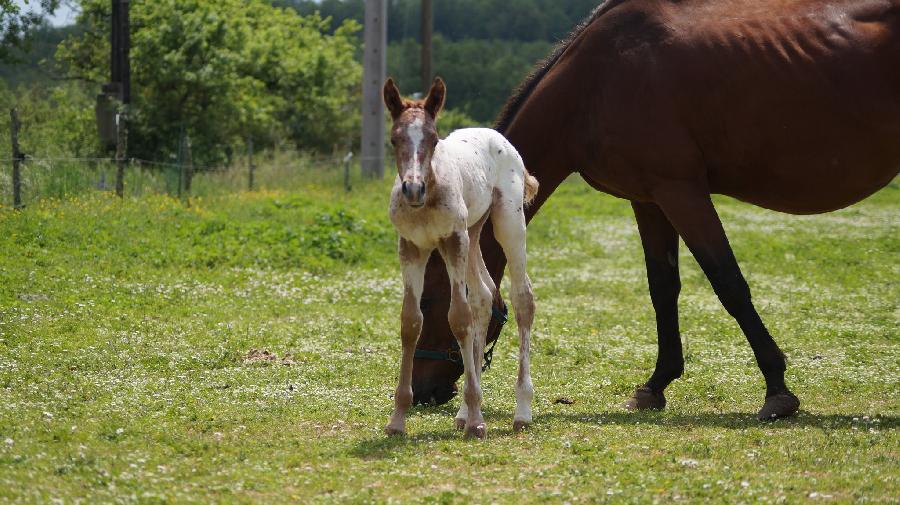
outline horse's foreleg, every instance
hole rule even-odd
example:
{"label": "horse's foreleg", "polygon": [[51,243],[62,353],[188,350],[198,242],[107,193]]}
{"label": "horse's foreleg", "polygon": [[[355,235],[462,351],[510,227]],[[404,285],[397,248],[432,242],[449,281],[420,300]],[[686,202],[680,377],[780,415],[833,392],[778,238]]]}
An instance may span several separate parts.
{"label": "horse's foreleg", "polygon": [[655,311],[658,337],[658,354],[654,372],[645,385],[638,388],[632,397],[625,402],[625,407],[631,409],[663,409],[666,404],[664,389],[675,379],[682,375],[684,363],[679,328],[677,303],[681,285],[678,264],[678,235],[672,225],[657,205],[650,203],[632,202],[644,252],[651,301]]}
{"label": "horse's foreleg", "polygon": [[463,229],[440,241],[438,247],[446,265],[451,288],[451,300],[448,320],[452,331],[458,342],[464,365],[464,389],[463,400],[466,404],[466,414],[465,435],[485,438],[486,428],[481,411],[482,392],[480,386],[480,367],[476,365],[474,357],[475,343],[475,332],[472,311],[467,300],[466,287],[469,247],[469,236]]}
{"label": "horse's foreleg", "polygon": [[740,326],[751,346],[766,383],[766,401],[758,416],[761,419],[771,419],[793,415],[798,410],[799,401],[787,387],[784,380],[786,365],[784,356],[766,328],[752,303],[750,290],[741,272],[708,192],[695,187],[688,187],[669,184],[654,197],[666,216],[681,236],[706,275],[721,303]]}
{"label": "horse's foreleg", "polygon": [[[480,243],[481,230],[488,216],[487,214],[477,223],[468,229],[469,243],[467,276],[468,300],[472,312],[474,331],[473,355],[479,384],[481,379],[482,363],[484,348],[486,344],[486,337],[491,318],[492,304],[496,290],[496,287],[486,268],[481,252]],[[466,402],[461,400],[459,409],[455,417],[455,424],[458,429],[464,429],[468,418],[468,411]],[[465,397],[465,384],[461,395]]]}
{"label": "horse's foreleg", "polygon": [[411,382],[413,362],[416,344],[421,331],[423,318],[419,304],[423,288],[425,268],[431,251],[423,251],[401,237],[398,245],[404,285],[404,295],[401,316],[401,331],[402,353],[398,385],[394,395],[395,405],[389,422],[385,429],[388,435],[404,434],[405,430],[405,416],[412,403],[413,395]]}

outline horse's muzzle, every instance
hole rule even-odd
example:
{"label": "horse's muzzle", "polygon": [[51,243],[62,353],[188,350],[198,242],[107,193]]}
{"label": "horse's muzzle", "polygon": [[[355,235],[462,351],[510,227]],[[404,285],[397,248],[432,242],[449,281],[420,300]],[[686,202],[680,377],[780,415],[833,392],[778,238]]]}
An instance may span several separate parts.
{"label": "horse's muzzle", "polygon": [[413,207],[420,207],[424,205],[425,199],[425,193],[426,191],[424,182],[419,182],[403,181],[401,187],[402,193],[409,205]]}
{"label": "horse's muzzle", "polygon": [[458,392],[456,385],[452,383],[448,385],[432,386],[418,385],[413,383],[413,403],[417,405],[419,404],[426,405],[442,405],[448,402],[456,396]]}

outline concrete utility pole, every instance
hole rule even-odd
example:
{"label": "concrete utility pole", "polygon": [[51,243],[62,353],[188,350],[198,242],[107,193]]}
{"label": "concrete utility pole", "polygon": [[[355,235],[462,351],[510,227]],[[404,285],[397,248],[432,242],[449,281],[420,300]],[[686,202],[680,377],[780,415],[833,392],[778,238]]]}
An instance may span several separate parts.
{"label": "concrete utility pole", "polygon": [[433,16],[432,0],[422,0],[421,5],[421,83],[423,96],[428,94],[433,78],[432,63]]}
{"label": "concrete utility pole", "polygon": [[380,178],[384,177],[384,109],[381,90],[386,77],[387,17],[387,0],[366,0],[365,5],[364,50],[363,100],[362,115],[361,162],[362,173],[367,177]]}

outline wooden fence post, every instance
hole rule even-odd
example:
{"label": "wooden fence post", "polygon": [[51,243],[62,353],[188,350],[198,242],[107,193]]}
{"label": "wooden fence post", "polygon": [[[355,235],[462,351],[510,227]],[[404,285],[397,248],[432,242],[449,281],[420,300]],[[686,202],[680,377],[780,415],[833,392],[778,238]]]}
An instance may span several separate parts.
{"label": "wooden fence post", "polygon": [[191,194],[192,179],[194,175],[194,170],[192,156],[192,149],[190,137],[186,134],[184,138],[184,153],[185,157],[184,172],[184,189],[186,197],[189,199]]}
{"label": "wooden fence post", "polygon": [[350,177],[350,163],[353,156],[353,151],[348,149],[348,151],[343,160],[344,167],[344,183],[345,191],[350,192],[352,189]]}
{"label": "wooden fence post", "polygon": [[16,108],[10,108],[11,126],[12,160],[13,169],[12,174],[13,206],[16,210],[22,208],[21,195],[21,163],[24,159],[24,155],[20,150],[18,139],[19,130],[21,126]]}
{"label": "wooden fence post", "polygon": [[117,134],[116,153],[116,162],[117,166],[116,181],[116,195],[122,199],[124,195],[124,179],[125,167],[127,159],[127,115],[123,112],[119,112],[116,117]]}
{"label": "wooden fence post", "polygon": [[248,190],[253,192],[254,188],[254,175],[255,167],[253,158],[254,154],[253,139],[248,137],[247,141],[248,155]]}

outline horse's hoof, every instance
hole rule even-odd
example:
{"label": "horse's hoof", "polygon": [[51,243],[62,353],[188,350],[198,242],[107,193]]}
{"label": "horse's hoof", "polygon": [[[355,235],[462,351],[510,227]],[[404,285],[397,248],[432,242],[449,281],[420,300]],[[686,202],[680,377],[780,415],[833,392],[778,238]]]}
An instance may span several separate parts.
{"label": "horse's hoof", "polygon": [[637,388],[632,396],[622,406],[629,410],[661,410],[665,408],[666,404],[666,400],[662,392],[655,392],[645,385]]}
{"label": "horse's hoof", "polygon": [[454,422],[455,424],[455,428],[460,431],[464,430],[466,425],[466,420],[462,418],[455,418]]}
{"label": "horse's hoof", "polygon": [[480,423],[478,424],[465,427],[465,431],[464,435],[466,439],[473,438],[484,439],[486,435],[486,427],[484,423]]}
{"label": "horse's hoof", "polygon": [[513,431],[517,433],[520,432],[524,431],[530,424],[530,422],[525,420],[514,420],[513,425]]}
{"label": "horse's hoof", "polygon": [[390,437],[397,436],[401,436],[405,435],[405,428],[396,426],[388,423],[384,430],[386,435]]}
{"label": "horse's hoof", "polygon": [[758,419],[762,421],[768,421],[791,416],[797,413],[799,408],[800,402],[798,398],[789,391],[772,395],[766,398],[764,405],[757,415]]}

